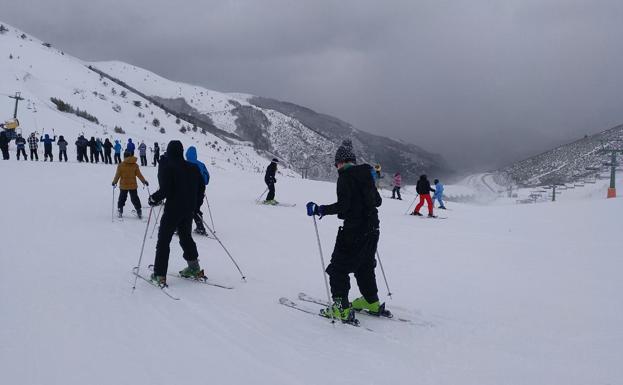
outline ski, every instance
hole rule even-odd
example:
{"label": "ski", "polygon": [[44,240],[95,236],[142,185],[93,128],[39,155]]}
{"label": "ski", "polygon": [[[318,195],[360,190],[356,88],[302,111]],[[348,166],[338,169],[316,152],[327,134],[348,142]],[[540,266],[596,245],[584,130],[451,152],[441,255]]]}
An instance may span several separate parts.
{"label": "ski", "polygon": [[143,276],[138,273],[138,267],[134,267],[133,270],[133,274],[139,278],[140,278],[151,285],[152,286],[161,290],[161,292],[173,300],[180,300],[180,298],[171,293],[168,287],[169,286],[160,286],[155,283],[150,279]]}
{"label": "ski", "polygon": [[296,207],[296,204],[290,203],[283,203],[269,204],[265,203],[262,201],[257,201],[259,202],[255,202],[259,205],[269,206],[284,207]]}
{"label": "ski", "polygon": [[[364,315],[376,318],[380,318],[398,321],[406,323],[414,323],[411,320],[399,317],[395,317],[392,313],[386,310],[379,315],[369,313],[368,311],[363,310],[361,311],[357,311],[358,314],[364,314]],[[306,302],[314,303],[320,305],[324,306],[328,306],[327,301],[310,296],[305,293],[301,292],[298,296],[299,300]]]}
{"label": "ski", "polygon": [[[235,288],[232,286],[227,285],[211,281],[206,277],[205,279],[201,279],[189,278],[183,277],[178,274],[168,273],[167,276],[173,277],[181,279],[188,281],[199,283],[224,289],[231,290]],[[148,268],[151,271],[153,271],[153,265],[149,265]]]}
{"label": "ski", "polygon": [[[324,319],[331,319],[322,315],[318,312],[307,308],[285,297],[281,297],[279,300],[280,304],[293,309],[297,310],[301,312],[320,317]],[[373,332],[373,330],[369,328],[361,326],[358,320],[356,320],[356,323],[341,323],[343,324],[361,328]]]}

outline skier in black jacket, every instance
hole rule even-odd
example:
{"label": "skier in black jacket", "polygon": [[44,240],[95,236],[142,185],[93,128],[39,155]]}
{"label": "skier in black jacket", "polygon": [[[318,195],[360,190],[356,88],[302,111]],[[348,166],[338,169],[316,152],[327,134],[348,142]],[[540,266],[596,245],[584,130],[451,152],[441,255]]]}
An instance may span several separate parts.
{"label": "skier in black jacket", "polygon": [[426,175],[421,175],[416,185],[416,191],[419,195],[420,200],[418,204],[411,215],[422,216],[419,212],[421,208],[426,201],[428,208],[428,216],[434,218],[433,211],[433,203],[429,192],[436,192],[431,186],[428,180]]}
{"label": "skier in black jacket", "polygon": [[2,131],[0,131],[0,149],[2,153],[3,160],[9,160],[9,145],[10,139],[6,136],[6,132]]}
{"label": "skier in black jacket", "polygon": [[278,159],[273,158],[271,162],[267,167],[264,180],[267,185],[268,189],[268,193],[263,203],[267,204],[275,205],[279,203],[275,199],[275,186],[274,186],[277,181],[275,175],[276,175]]}
{"label": "skier in black jacket", "polygon": [[183,147],[180,141],[174,140],[168,143],[166,154],[161,157],[158,172],[159,190],[149,197],[149,206],[156,206],[166,199],[164,210],[160,224],[154,266],[154,272],[151,277],[152,281],[161,286],[166,286],[166,279],[170,249],[170,244],[173,234],[177,230],[180,245],[183,250],[183,258],[187,261],[188,267],[179,272],[182,277],[200,279],[206,277],[198,262],[198,251],[191,234],[194,214],[202,204],[205,191],[205,185],[198,167],[184,160],[183,155]]}
{"label": "skier in black jacket", "polygon": [[104,155],[103,160],[105,164],[112,164],[112,155],[111,157],[113,145],[112,144],[108,138],[106,138],[103,144],[104,151]]}
{"label": "skier in black jacket", "polygon": [[[377,207],[381,206],[382,200],[376,188],[372,174],[373,169],[369,164],[356,165],[356,158],[352,150],[352,143],[346,139],[338,149],[335,158],[335,165],[338,170],[337,193],[338,201],[334,204],[320,206],[313,202],[307,203],[307,213],[311,216],[337,215],[344,221],[338,232],[335,246],[330,263],[326,270],[330,278],[331,293],[334,302],[329,308],[321,310],[321,315],[351,323],[355,322],[354,310],[364,310],[374,314],[389,314],[379,300],[374,269],[376,265],[375,255],[379,238],[379,223]],[[359,289],[363,296],[349,303],[348,294],[350,287],[349,273],[354,273]]]}

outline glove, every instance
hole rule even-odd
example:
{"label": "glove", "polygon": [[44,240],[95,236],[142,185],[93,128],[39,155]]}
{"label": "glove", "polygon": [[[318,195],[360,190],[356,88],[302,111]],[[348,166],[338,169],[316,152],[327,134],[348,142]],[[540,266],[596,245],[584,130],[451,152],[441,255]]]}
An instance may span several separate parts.
{"label": "glove", "polygon": [[160,205],[161,203],[160,201],[156,201],[153,197],[154,196],[149,196],[148,201],[149,206],[153,207],[156,206]]}
{"label": "glove", "polygon": [[149,186],[149,183],[146,181],[142,183],[146,186]]}
{"label": "glove", "polygon": [[116,188],[116,183],[113,182],[112,185],[113,188]]}
{"label": "glove", "polygon": [[321,219],[324,215],[324,206],[320,206],[313,202],[308,202],[306,206],[307,210],[307,215],[309,216],[313,216],[315,215],[320,217]]}

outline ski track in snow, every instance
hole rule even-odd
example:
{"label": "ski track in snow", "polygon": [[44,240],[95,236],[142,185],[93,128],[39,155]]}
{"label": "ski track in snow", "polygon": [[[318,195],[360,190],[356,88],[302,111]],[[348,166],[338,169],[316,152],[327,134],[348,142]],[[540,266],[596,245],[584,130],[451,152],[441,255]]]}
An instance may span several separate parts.
{"label": "ski track in snow", "polygon": [[[391,311],[424,324],[416,326],[359,316],[375,333],[335,324],[278,305],[279,296],[294,298],[301,290],[320,298],[325,296],[312,220],[304,214],[307,200],[330,204],[335,198],[335,184],[282,177],[277,186],[277,198],[297,204],[295,208],[257,206],[253,200],[265,187],[258,174],[215,170],[207,190],[219,235],[239,263],[249,281],[245,284],[216,241],[196,236],[201,263],[210,278],[236,286],[232,291],[171,279],[169,285],[181,301],[172,301],[141,280],[132,294],[132,267],[136,264],[146,223],[132,218],[111,222],[111,182],[114,166],[1,161],[3,208],[0,223],[3,233],[0,276],[0,367],[6,384],[157,384],[188,383],[319,384],[329,378],[344,384],[554,384],[616,383],[623,375],[620,363],[623,343],[620,273],[622,269],[620,223],[623,200],[575,200],[553,204],[480,206],[453,204],[444,221],[422,221],[403,214],[413,196],[406,193],[403,201],[385,199],[381,211],[381,240],[379,249],[395,299],[387,300],[381,274],[377,271],[380,294]],[[329,258],[339,221],[329,216],[318,223],[325,257]],[[175,272],[185,266],[175,237],[171,249],[170,271]],[[156,239],[147,239],[142,269],[153,261]],[[142,168],[156,190],[155,167]],[[139,188],[141,198],[146,205],[147,191]]]}

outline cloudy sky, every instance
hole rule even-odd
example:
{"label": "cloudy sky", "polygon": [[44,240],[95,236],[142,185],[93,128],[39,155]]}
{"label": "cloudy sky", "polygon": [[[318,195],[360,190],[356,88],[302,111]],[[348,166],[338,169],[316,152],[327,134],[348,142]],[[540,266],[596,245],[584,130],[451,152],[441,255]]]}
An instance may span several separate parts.
{"label": "cloudy sky", "polygon": [[106,0],[24,0],[18,1],[0,0],[0,19],[53,44],[71,54],[87,60],[123,60],[172,79],[203,85],[216,90],[246,92],[298,103],[338,117],[368,131],[410,141],[445,156],[456,169],[493,168],[560,143],[623,123],[623,0],[411,0],[405,1],[329,0]]}

